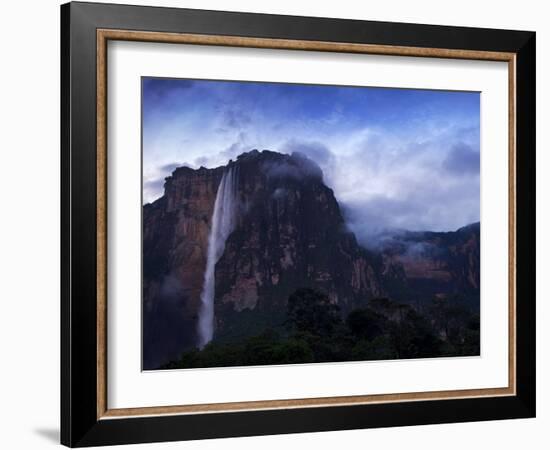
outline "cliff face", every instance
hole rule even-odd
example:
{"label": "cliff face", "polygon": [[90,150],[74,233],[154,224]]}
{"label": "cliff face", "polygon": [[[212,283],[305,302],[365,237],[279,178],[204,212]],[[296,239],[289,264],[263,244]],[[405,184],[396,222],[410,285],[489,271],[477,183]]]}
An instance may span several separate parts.
{"label": "cliff face", "polygon": [[386,282],[386,288],[393,297],[412,303],[420,304],[435,297],[448,300],[459,297],[473,308],[479,308],[480,268],[480,223],[475,223],[451,232],[404,232],[388,236],[381,251],[383,258],[383,272]]}
{"label": "cliff face", "polygon": [[[215,339],[228,339],[254,334],[267,326],[276,327],[284,325],[287,297],[298,288],[313,287],[322,291],[344,312],[384,293],[381,273],[382,259],[361,248],[352,233],[347,230],[334,194],[323,182],[322,172],[313,162],[297,154],[289,156],[267,151],[251,151],[230,162],[236,173],[236,226],[225,242],[225,249],[215,268]],[[226,167],[199,169],[179,168],[166,180],[164,196],[143,208],[143,286],[144,332],[143,353],[145,369],[156,367],[197,344],[197,324],[207,256],[208,242],[217,190]]]}
{"label": "cliff face", "polygon": [[158,367],[166,358],[177,356],[182,350],[194,345],[196,338],[196,324],[202,286],[211,216],[218,186],[223,173],[223,168],[210,170],[202,168],[197,171],[183,167],[178,169],[166,179],[164,196],[153,203],[143,206],[143,360],[145,369]]}

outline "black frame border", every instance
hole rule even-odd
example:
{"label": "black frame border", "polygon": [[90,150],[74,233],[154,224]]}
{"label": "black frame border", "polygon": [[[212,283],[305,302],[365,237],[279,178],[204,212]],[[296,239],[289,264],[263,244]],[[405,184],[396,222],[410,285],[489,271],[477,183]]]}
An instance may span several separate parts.
{"label": "black frame border", "polygon": [[[532,32],[259,14],[72,2],[61,7],[61,443],[71,447],[291,433],[534,417],[536,409],[535,345],[535,63],[536,34]],[[103,419],[97,419],[97,295],[96,156],[96,29],[112,29],[268,38],[504,52],[516,53],[516,395],[511,396],[304,408]]]}

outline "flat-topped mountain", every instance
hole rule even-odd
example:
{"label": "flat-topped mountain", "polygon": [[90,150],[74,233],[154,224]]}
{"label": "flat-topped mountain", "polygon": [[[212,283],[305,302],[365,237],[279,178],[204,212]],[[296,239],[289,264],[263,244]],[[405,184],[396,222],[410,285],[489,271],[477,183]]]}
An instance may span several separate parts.
{"label": "flat-topped mountain", "polygon": [[232,339],[256,333],[267,327],[279,327],[284,325],[287,298],[297,289],[311,287],[324,292],[343,313],[384,294],[381,257],[362,248],[346,226],[333,191],[323,183],[323,172],[313,161],[299,154],[286,155],[274,152],[253,150],[222,167],[207,169],[178,168],[166,179],[164,196],[143,207],[143,246],[144,368],[154,368],[190,348],[203,345],[210,339]]}

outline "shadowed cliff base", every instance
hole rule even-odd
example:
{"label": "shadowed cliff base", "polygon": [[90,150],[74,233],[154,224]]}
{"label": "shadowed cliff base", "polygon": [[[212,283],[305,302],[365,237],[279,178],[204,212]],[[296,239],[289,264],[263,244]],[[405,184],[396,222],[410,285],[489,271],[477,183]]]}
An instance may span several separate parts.
{"label": "shadowed cliff base", "polygon": [[268,328],[258,335],[239,339],[216,339],[200,350],[196,349],[181,354],[179,358],[164,365],[161,369],[171,369],[286,364],[425,358],[452,356],[476,356],[480,355],[479,338],[479,316],[460,305],[449,306],[441,302],[434,302],[426,311],[429,317],[417,313],[411,306],[393,302],[386,298],[374,299],[365,307],[353,310],[343,319],[338,308],[323,294],[311,289],[299,289],[289,298],[285,323],[277,328]]}

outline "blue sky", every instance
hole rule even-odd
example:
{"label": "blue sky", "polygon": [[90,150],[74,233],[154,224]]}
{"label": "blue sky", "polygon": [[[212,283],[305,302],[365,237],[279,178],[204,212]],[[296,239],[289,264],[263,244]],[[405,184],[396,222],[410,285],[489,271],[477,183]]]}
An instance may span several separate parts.
{"label": "blue sky", "polygon": [[143,78],[143,156],[144,202],[152,201],[162,195],[163,180],[179,165],[217,167],[245,151],[266,149],[288,153],[299,151],[316,161],[324,171],[325,181],[334,191],[346,214],[351,226],[361,239],[386,228],[404,228],[414,230],[452,230],[479,219],[479,160],[480,112],[479,93],[444,91],[245,82]]}

